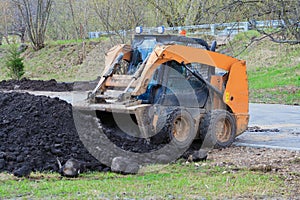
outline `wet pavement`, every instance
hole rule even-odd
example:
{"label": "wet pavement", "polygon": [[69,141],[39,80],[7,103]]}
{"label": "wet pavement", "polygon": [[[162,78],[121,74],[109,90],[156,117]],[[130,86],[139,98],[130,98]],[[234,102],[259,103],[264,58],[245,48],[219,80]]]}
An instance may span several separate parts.
{"label": "wet pavement", "polygon": [[300,106],[294,106],[275,104],[250,104],[250,116],[249,127],[257,127],[261,128],[255,133],[255,128],[251,131],[248,131],[236,138],[235,145],[239,146],[243,146],[260,147],[282,149],[295,150],[300,151]]}

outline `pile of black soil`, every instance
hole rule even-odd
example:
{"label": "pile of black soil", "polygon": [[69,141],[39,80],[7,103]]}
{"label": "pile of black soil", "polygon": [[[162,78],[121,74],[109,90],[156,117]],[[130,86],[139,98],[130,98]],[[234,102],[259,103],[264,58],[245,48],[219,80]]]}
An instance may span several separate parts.
{"label": "pile of black soil", "polygon": [[107,168],[94,158],[86,149],[79,138],[74,123],[72,113],[72,106],[64,101],[57,98],[54,99],[42,96],[35,96],[25,93],[0,93],[0,172],[5,171],[12,172],[25,166],[34,171],[58,171],[57,157],[62,162],[72,158],[85,162],[87,170],[96,170],[98,171],[107,170]]}
{"label": "pile of black soil", "polygon": [[74,91],[72,90],[79,91],[85,91],[94,89],[100,79],[100,77],[98,77],[98,79],[91,81],[85,81],[67,82],[69,83],[63,82],[57,82],[57,81],[53,79],[49,80],[32,80],[25,78],[22,79],[18,81],[19,80],[4,80],[0,82],[0,90],[20,90],[41,91],[48,91],[57,92]]}
{"label": "pile of black soil", "polygon": [[5,90],[22,90],[41,91],[53,91],[57,92],[66,91],[72,91],[74,83],[66,83],[64,82],[60,83],[53,79],[47,81],[39,80],[32,80],[24,78],[20,80],[4,80],[0,82],[0,89]]}
{"label": "pile of black soil", "polygon": [[[87,148],[96,147],[96,152],[102,156],[95,156],[109,166],[112,159],[117,156],[122,156],[127,157],[130,152],[137,157],[141,164],[171,161],[178,157],[179,153],[176,146],[167,149],[167,151],[162,151],[163,155],[158,151],[158,154],[147,154],[162,149],[169,142],[165,135],[168,131],[164,129],[161,134],[158,134],[156,140],[148,140],[141,138],[136,138],[126,135],[116,128],[101,125],[98,119],[91,115],[83,116],[93,120],[77,117],[76,126],[74,120],[78,114],[74,114],[71,104],[57,98],[51,98],[44,96],[36,96],[25,93],[0,93],[0,171],[7,171],[9,172],[22,171],[26,172],[28,168],[33,171],[59,171],[57,159],[64,163],[71,157],[84,163],[86,170],[95,171],[106,171],[110,169],[101,163],[91,155]],[[82,138],[91,138],[89,141],[91,145],[83,145]],[[106,136],[110,140],[105,139],[104,134],[97,135],[101,126]],[[112,143],[122,149],[121,153],[112,148]],[[95,124],[89,124],[96,118]],[[140,159],[141,155],[147,155]],[[79,130],[81,137],[77,134]],[[95,142],[95,138],[100,139]],[[189,152],[190,148],[185,154]]]}

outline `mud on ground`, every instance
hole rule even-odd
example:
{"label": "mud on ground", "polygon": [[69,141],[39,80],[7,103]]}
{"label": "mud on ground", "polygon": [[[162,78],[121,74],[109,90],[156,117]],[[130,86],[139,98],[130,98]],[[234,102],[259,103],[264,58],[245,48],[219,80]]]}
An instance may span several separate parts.
{"label": "mud on ground", "polygon": [[219,166],[224,167],[228,170],[223,173],[233,173],[236,171],[244,169],[248,169],[252,171],[256,171],[266,173],[271,173],[279,175],[284,181],[286,186],[288,185],[292,196],[299,198],[300,194],[300,151],[294,151],[274,149],[259,148],[245,147],[237,147],[233,146],[225,149],[215,149],[210,151],[208,155],[208,160],[210,160],[212,166]]}

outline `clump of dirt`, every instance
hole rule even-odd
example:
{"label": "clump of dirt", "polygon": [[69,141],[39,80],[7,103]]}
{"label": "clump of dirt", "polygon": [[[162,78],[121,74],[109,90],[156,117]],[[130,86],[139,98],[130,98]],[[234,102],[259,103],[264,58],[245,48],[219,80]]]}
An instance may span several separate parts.
{"label": "clump of dirt", "polygon": [[247,130],[249,132],[280,132],[280,130],[278,129],[264,129],[260,127],[256,126],[252,126],[254,127],[248,127]]}
{"label": "clump of dirt", "polygon": [[82,143],[76,131],[72,114],[72,106],[64,101],[54,98],[54,99],[43,96],[36,96],[25,93],[0,93],[0,106],[1,110],[0,121],[0,172],[3,171],[13,172],[25,166],[34,171],[58,171],[57,157],[62,163],[71,158],[74,158],[86,162],[86,170],[103,170],[107,168],[94,158],[86,149]]}
{"label": "clump of dirt", "polygon": [[54,91],[58,92],[65,91],[72,91],[74,83],[64,83],[66,82],[58,83],[56,80],[52,79],[47,81],[39,80],[32,80],[25,78],[24,78],[20,80],[7,80],[9,81],[4,80],[0,82],[0,89],[5,90],[22,90],[41,91]]}

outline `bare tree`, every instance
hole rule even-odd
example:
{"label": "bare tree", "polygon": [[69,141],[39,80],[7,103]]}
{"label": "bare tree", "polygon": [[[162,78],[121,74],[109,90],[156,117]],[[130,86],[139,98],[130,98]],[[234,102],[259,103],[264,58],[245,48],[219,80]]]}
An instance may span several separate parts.
{"label": "bare tree", "polygon": [[[180,1],[169,0],[165,1],[149,0],[148,3],[158,12],[164,17],[169,27],[177,26],[181,26],[185,25],[186,18],[188,17],[190,9],[192,8],[192,0]],[[181,9],[183,4],[185,5],[185,9]]]}
{"label": "bare tree", "polygon": [[[243,1],[237,0],[228,0],[219,5],[214,15],[220,19],[220,15],[223,15],[222,19],[224,19],[224,21],[228,21],[228,19],[234,20],[248,20],[252,28],[263,34],[263,38],[269,37],[273,41],[278,43],[299,44],[300,42],[300,0],[247,0]],[[278,20],[279,26],[272,28],[272,26],[263,29],[255,25],[257,20]]]}
{"label": "bare tree", "polygon": [[209,0],[200,0],[202,1],[196,0],[147,0],[148,3],[154,12],[160,13],[160,17],[165,19],[167,25],[171,27],[176,26],[192,25],[194,24],[209,23],[208,18],[210,9],[214,9],[219,2]]}
{"label": "bare tree", "polygon": [[8,38],[9,32],[9,28],[12,23],[12,18],[13,20],[12,13],[12,7],[9,1],[5,0],[4,0],[0,2],[0,45],[2,45],[2,40],[3,36],[5,38],[7,43],[9,44],[10,43]]}
{"label": "bare tree", "polygon": [[102,26],[107,32],[111,31],[115,33],[122,42],[124,42],[126,38],[126,32],[119,32],[119,30],[129,30],[134,28],[138,25],[142,25],[145,17],[144,13],[145,9],[142,1],[130,0],[118,0],[114,1],[106,0],[93,0],[94,10],[100,20],[99,22]]}
{"label": "bare tree", "polygon": [[89,31],[95,30],[100,27],[99,19],[96,15],[93,8],[93,0],[55,0],[52,6],[53,10],[51,15],[49,19],[49,23],[47,31],[47,37],[55,40],[60,39],[83,39],[87,37]]}
{"label": "bare tree", "polygon": [[[267,1],[265,4],[265,9],[253,14],[252,18],[254,18],[263,15],[267,16],[271,19],[277,19],[281,21],[281,26],[277,29],[271,31],[267,31],[259,29],[256,30],[265,35],[275,42],[279,43],[300,44],[300,0],[290,0],[292,1],[284,0],[275,0],[273,1]],[[253,25],[255,28],[255,23]]]}
{"label": "bare tree", "polygon": [[15,35],[20,37],[22,43],[24,43],[25,39],[25,33],[26,29],[21,16],[20,15],[17,8],[16,8],[11,0],[4,0],[0,1],[0,44],[3,37],[5,38],[7,43],[9,44],[10,42],[8,38],[9,35]]}
{"label": "bare tree", "polygon": [[76,35],[76,39],[84,39],[87,35],[87,30],[90,14],[90,5],[89,1],[79,0],[76,1],[72,0],[68,0],[68,5],[70,12],[71,22],[74,32],[75,30]]}
{"label": "bare tree", "polygon": [[20,37],[21,43],[25,43],[26,28],[26,24],[25,24],[23,19],[17,8],[14,8],[12,11],[12,18],[13,16],[12,22],[9,27],[9,34],[12,35],[16,35]]}
{"label": "bare tree", "polygon": [[53,3],[52,8],[53,10],[51,15],[49,18],[49,24],[47,30],[47,36],[54,40],[64,40],[73,39],[77,38],[76,32],[73,27],[71,12],[69,9],[69,0],[55,0]]}
{"label": "bare tree", "polygon": [[34,50],[38,50],[44,47],[45,37],[48,22],[51,11],[53,0],[37,0],[37,2],[32,0],[13,0],[14,2],[17,6],[26,25],[27,33],[28,31],[28,36],[33,46]]}

